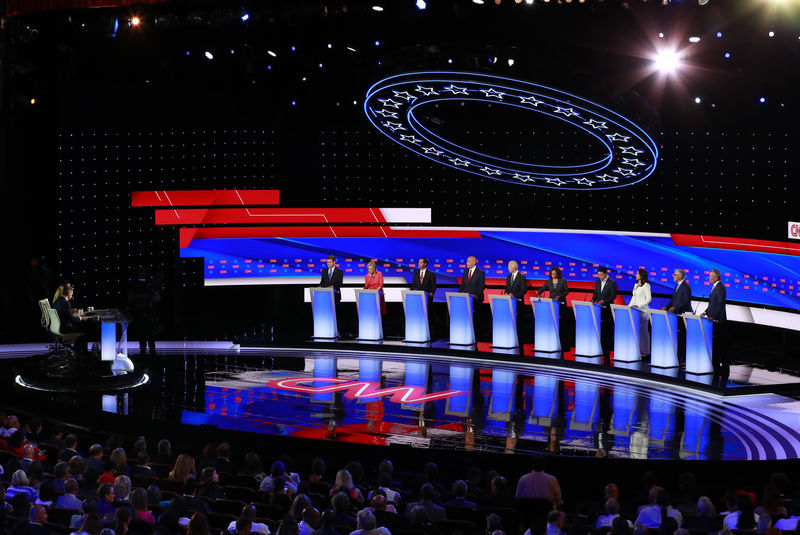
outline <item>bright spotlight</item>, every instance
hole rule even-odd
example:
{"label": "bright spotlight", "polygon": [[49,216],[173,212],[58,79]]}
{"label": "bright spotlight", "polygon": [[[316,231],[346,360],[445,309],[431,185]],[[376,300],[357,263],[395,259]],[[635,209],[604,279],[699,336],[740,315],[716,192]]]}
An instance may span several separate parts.
{"label": "bright spotlight", "polygon": [[425,0],[416,0],[416,7],[420,10],[424,10],[427,8],[427,4]]}
{"label": "bright spotlight", "polygon": [[141,18],[135,16],[131,18],[131,22],[130,20],[132,26],[135,27],[139,26],[141,22]]}
{"label": "bright spotlight", "polygon": [[484,0],[472,0],[474,4],[482,5],[484,4]]}
{"label": "bright spotlight", "polygon": [[673,50],[663,50],[658,53],[654,60],[654,67],[659,71],[665,73],[671,73],[680,67],[680,58],[678,53]]}
{"label": "bright spotlight", "polygon": [[245,14],[241,15],[241,20],[244,22],[248,21],[250,17],[248,13],[243,13]]}
{"label": "bright spotlight", "polygon": [[535,0],[525,0],[525,3],[528,5],[533,5],[534,1]]}
{"label": "bright spotlight", "polygon": [[510,67],[514,65],[515,61],[513,58],[509,58],[508,61],[508,66]]}
{"label": "bright spotlight", "polygon": [[693,36],[689,37],[689,42],[694,43],[696,43],[700,42],[700,37],[698,36]]}
{"label": "bright spotlight", "polygon": [[696,97],[694,100],[694,101],[696,104],[700,104],[701,103],[701,99],[700,97]]}
{"label": "bright spotlight", "polygon": [[378,5],[373,5],[371,9],[377,12],[381,12],[385,10],[384,9],[382,6]]}
{"label": "bright spotlight", "polygon": [[274,51],[270,50],[268,50],[267,53],[272,57],[277,57],[277,55]]}
{"label": "bright spotlight", "polygon": [[205,57],[210,60],[213,60],[214,58],[213,54],[209,51],[206,51],[205,53]]}
{"label": "bright spotlight", "polygon": [[765,97],[760,97],[759,102],[761,103],[765,103],[766,100]]}
{"label": "bright spotlight", "polygon": [[775,32],[773,31],[769,31],[768,35],[769,37],[773,37],[775,36]]}

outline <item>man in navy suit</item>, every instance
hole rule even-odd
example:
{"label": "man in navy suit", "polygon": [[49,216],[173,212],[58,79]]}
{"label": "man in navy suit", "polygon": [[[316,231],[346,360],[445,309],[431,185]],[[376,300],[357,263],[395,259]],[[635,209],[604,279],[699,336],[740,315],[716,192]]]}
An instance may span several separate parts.
{"label": "man in navy suit", "polygon": [[476,336],[478,336],[479,328],[480,324],[479,320],[481,307],[484,299],[485,279],[485,274],[481,269],[477,267],[477,258],[473,256],[469,256],[466,262],[466,268],[462,274],[462,281],[458,292],[469,293],[473,298],[473,320]]}
{"label": "man in navy suit", "polygon": [[701,315],[715,322],[713,330],[713,361],[715,369],[722,371],[727,364],[725,353],[725,335],[727,319],[726,310],[726,287],[721,281],[721,274],[717,269],[712,269],[709,273],[709,282],[712,286],[707,309]]}
{"label": "man in navy suit", "polygon": [[438,328],[434,328],[433,305],[434,296],[437,286],[436,277],[434,272],[427,269],[428,259],[423,257],[419,259],[418,267],[419,269],[412,274],[411,291],[424,291],[427,295],[428,315],[429,327],[431,330],[431,337],[435,336],[434,331],[438,331]]}
{"label": "man in navy suit", "polygon": [[326,259],[327,267],[321,271],[321,277],[320,286],[324,288],[333,286],[335,299],[338,303],[341,299],[341,295],[340,291],[343,283],[343,272],[340,268],[336,267],[336,259],[334,255],[331,255]]}
{"label": "man in navy suit", "polygon": [[[686,312],[692,312],[691,303],[691,288],[685,278],[685,271],[682,269],[676,269],[672,275],[676,285],[672,298],[662,310],[665,309],[672,313],[680,315]],[[686,348],[686,330],[684,320],[678,320],[678,356],[679,360],[685,360]]]}
{"label": "man in navy suit", "polygon": [[676,314],[682,314],[686,312],[692,312],[691,303],[691,287],[685,279],[685,271],[682,269],[676,269],[672,275],[676,285],[672,298],[662,310],[666,309],[670,312]]}
{"label": "man in navy suit", "polygon": [[334,289],[334,300],[337,320],[337,324],[340,334],[343,330],[342,317],[340,301],[341,301],[341,287],[343,284],[343,271],[336,266],[336,259],[334,255],[329,255],[326,260],[326,267],[321,270],[321,277],[320,286],[324,288],[331,287]]}
{"label": "man in navy suit", "polygon": [[617,283],[609,276],[607,268],[603,267],[599,267],[597,271],[597,278],[596,285],[591,301],[603,307],[601,313],[601,344],[605,358],[608,359],[613,345],[613,334],[614,324],[610,306],[616,298],[618,293]]}

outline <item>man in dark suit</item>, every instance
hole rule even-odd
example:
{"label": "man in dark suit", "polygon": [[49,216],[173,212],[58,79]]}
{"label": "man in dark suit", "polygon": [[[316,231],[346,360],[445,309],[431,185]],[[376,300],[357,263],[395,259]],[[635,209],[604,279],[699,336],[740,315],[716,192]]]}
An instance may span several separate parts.
{"label": "man in dark suit", "polygon": [[420,258],[418,265],[419,269],[413,273],[410,289],[416,291],[423,291],[427,293],[428,315],[429,326],[431,330],[431,337],[434,337],[434,330],[439,330],[434,328],[434,317],[432,313],[433,300],[437,285],[435,273],[427,269],[428,262],[428,258]]}
{"label": "man in dark suit", "polygon": [[507,277],[504,293],[513,297],[516,301],[516,320],[518,337],[521,344],[522,338],[522,322],[520,320],[521,311],[524,306],[524,297],[528,290],[526,277],[518,271],[518,263],[514,260],[509,260],[508,265],[509,274]]}
{"label": "man in dark suit", "polygon": [[466,268],[462,274],[462,281],[459,288],[459,292],[464,293],[469,293],[473,299],[473,320],[476,337],[478,336],[480,324],[479,320],[481,313],[481,307],[484,299],[485,279],[485,275],[483,271],[477,267],[477,258],[474,256],[469,256],[466,262]]}
{"label": "man in dark suit", "polygon": [[[672,297],[665,307],[661,307],[672,313],[680,315],[686,312],[692,312],[691,303],[691,288],[685,278],[685,271],[682,269],[676,269],[673,274],[673,278],[676,284]],[[679,320],[677,332],[678,340],[678,357],[680,361],[685,361],[686,345],[686,330],[684,320]]]}
{"label": "man in dark suit", "polygon": [[715,322],[713,330],[713,361],[715,369],[722,372],[727,365],[725,353],[725,339],[727,318],[726,311],[726,287],[721,281],[721,274],[717,269],[712,269],[709,273],[709,281],[712,285],[712,289],[709,297],[709,303],[707,309],[701,315]]}
{"label": "man in dark suit", "polygon": [[341,301],[341,287],[343,283],[343,272],[340,268],[336,267],[336,259],[334,255],[329,255],[326,260],[327,267],[322,269],[321,274],[320,287],[326,288],[331,286],[334,291],[334,300],[337,322],[337,326],[340,333],[345,329],[342,323],[342,316],[340,303]]}
{"label": "man in dark suit", "polygon": [[334,289],[334,295],[337,303],[341,300],[341,287],[343,284],[343,272],[340,268],[336,267],[336,259],[334,255],[331,255],[326,259],[327,267],[321,271],[321,277],[320,286],[324,288],[331,287]]}
{"label": "man in dark suit", "polygon": [[682,314],[686,312],[692,312],[691,303],[691,287],[685,279],[685,271],[682,269],[676,269],[673,274],[673,278],[676,284],[676,286],[672,297],[665,307],[661,308],[667,310],[672,313],[678,314]]}
{"label": "man in dark suit", "polygon": [[67,462],[74,456],[84,457],[76,450],[78,440],[77,435],[73,434],[68,434],[65,440],[65,446],[59,453],[59,461]]}
{"label": "man in dark suit", "polygon": [[599,267],[597,271],[597,279],[595,289],[592,296],[592,301],[602,307],[601,316],[601,344],[605,358],[608,359],[613,345],[613,319],[610,306],[616,298],[618,291],[616,283],[608,274],[607,268],[603,267]]}

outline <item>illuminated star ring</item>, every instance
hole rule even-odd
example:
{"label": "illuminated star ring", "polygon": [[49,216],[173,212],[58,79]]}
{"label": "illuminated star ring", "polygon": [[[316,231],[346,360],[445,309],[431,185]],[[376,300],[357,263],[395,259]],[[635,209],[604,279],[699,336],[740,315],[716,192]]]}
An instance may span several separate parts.
{"label": "illuminated star ring", "polygon": [[[645,131],[629,120],[603,106],[559,90],[528,82],[484,74],[453,72],[418,72],[392,76],[377,83],[368,90],[364,105],[365,113],[372,124],[382,133],[405,148],[441,164],[490,179],[532,186],[558,189],[593,190],[628,186],[644,180],[654,172],[658,158],[658,147]],[[512,161],[462,147],[441,137],[422,125],[415,115],[417,107],[442,101],[480,101],[528,110],[558,119],[593,136],[606,147],[606,155],[599,160],[577,165],[561,166]]]}

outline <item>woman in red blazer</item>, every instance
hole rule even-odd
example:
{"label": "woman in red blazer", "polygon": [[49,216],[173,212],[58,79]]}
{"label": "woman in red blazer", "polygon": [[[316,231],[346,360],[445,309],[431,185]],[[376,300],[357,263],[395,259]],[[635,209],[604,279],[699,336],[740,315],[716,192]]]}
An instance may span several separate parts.
{"label": "woman in red blazer", "polygon": [[386,315],[386,306],[383,289],[383,277],[381,273],[377,271],[377,267],[375,262],[372,261],[367,264],[367,273],[365,276],[365,284],[364,288],[367,289],[379,290],[380,294],[381,308],[381,314]]}

